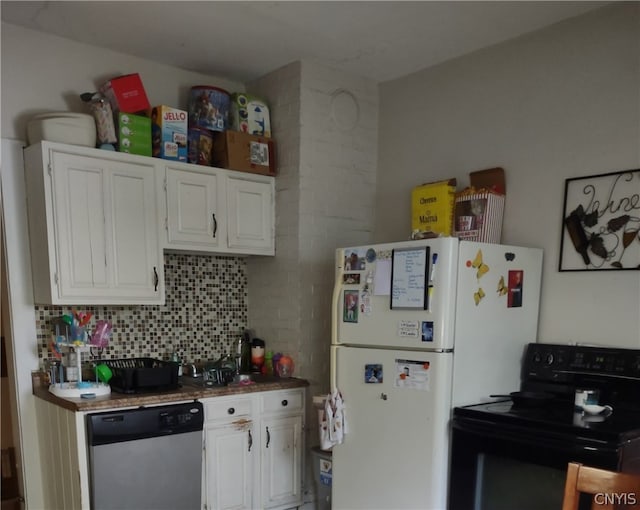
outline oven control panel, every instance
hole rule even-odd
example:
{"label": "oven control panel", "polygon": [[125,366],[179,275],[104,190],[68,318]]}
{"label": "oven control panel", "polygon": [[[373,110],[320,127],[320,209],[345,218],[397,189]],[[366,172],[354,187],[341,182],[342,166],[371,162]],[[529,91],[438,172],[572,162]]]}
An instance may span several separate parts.
{"label": "oven control panel", "polygon": [[523,362],[523,379],[528,380],[532,379],[561,382],[569,380],[576,374],[617,377],[636,379],[640,380],[640,350],[616,348],[595,347],[532,343],[528,345]]}

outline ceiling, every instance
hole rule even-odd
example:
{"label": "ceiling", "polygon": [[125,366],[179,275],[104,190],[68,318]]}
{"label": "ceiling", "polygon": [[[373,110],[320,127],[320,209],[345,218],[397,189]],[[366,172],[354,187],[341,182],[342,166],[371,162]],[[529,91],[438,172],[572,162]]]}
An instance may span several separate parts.
{"label": "ceiling", "polygon": [[0,5],[2,21],[188,70],[243,82],[249,81],[296,60],[309,60],[380,82],[391,80],[583,13],[609,3],[592,1],[355,1],[116,1],[3,1]]}

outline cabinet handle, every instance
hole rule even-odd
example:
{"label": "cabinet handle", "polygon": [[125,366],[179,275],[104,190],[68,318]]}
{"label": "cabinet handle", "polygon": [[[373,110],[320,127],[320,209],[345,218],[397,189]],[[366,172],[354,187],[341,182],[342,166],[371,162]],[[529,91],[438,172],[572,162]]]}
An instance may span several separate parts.
{"label": "cabinet handle", "polygon": [[154,275],[154,291],[157,292],[158,288],[159,281],[159,277],[155,266],[153,267]]}
{"label": "cabinet handle", "polygon": [[282,406],[286,407],[288,404],[288,400],[284,399],[284,401],[283,399],[281,403],[282,405]]}
{"label": "cabinet handle", "polygon": [[228,407],[228,411],[227,409],[228,414],[233,415],[235,412],[235,408],[231,407],[229,409]]}
{"label": "cabinet handle", "polygon": [[250,453],[252,446],[253,441],[251,431],[249,428],[248,433],[248,450]]}
{"label": "cabinet handle", "polygon": [[267,440],[266,443],[266,448],[268,448],[270,443],[270,433],[268,427],[266,427]]}
{"label": "cabinet handle", "polygon": [[217,222],[216,218],[215,213],[212,214],[213,224],[213,238],[215,238],[217,233]]}

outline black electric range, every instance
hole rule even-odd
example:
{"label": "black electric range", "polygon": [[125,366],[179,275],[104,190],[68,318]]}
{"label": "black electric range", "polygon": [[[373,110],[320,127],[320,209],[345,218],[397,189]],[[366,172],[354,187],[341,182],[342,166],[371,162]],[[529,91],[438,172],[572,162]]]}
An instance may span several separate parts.
{"label": "black electric range", "polygon": [[[449,509],[486,509],[517,508],[521,510],[560,507],[568,462],[574,461],[607,469],[640,473],[640,350],[549,344],[529,344],[523,357],[520,391],[547,395],[547,400],[526,402],[516,405],[509,399],[454,408],[452,423],[451,478],[449,494]],[[613,408],[592,416],[575,408],[575,394],[578,389],[596,390],[599,394],[599,403]],[[465,492],[462,487],[472,488]]]}

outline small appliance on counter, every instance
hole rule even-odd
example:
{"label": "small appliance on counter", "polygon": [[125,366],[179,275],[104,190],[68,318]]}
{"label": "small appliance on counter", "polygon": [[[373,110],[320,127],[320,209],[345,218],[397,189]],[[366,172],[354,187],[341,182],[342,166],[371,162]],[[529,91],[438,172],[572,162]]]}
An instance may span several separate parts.
{"label": "small appliance on counter", "polygon": [[108,366],[112,372],[110,383],[112,389],[117,392],[130,394],[154,391],[168,391],[177,389],[179,385],[178,373],[179,363],[149,358],[127,358],[129,359],[102,360],[97,362]]}

